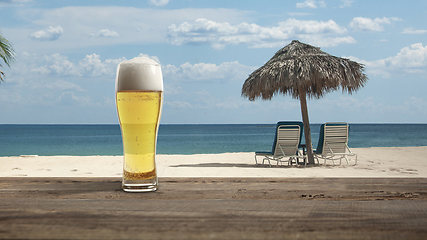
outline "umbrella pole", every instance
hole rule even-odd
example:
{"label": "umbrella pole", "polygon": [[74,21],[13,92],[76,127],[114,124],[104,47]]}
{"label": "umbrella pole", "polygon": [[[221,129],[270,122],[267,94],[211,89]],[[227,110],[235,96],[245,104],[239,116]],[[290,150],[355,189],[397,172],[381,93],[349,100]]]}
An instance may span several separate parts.
{"label": "umbrella pole", "polygon": [[303,121],[305,138],[306,146],[307,150],[308,164],[314,164],[313,150],[312,145],[311,134],[309,121],[307,104],[305,91],[300,91],[300,101],[302,117]]}

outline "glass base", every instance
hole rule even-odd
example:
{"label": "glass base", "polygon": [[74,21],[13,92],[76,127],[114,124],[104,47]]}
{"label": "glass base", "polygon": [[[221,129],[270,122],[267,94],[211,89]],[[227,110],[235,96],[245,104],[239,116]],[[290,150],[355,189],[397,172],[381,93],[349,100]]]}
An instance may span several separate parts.
{"label": "glass base", "polygon": [[123,191],[130,192],[147,192],[156,191],[158,187],[158,183],[157,178],[153,178],[155,179],[135,180],[127,180],[123,179],[122,183],[122,187]]}

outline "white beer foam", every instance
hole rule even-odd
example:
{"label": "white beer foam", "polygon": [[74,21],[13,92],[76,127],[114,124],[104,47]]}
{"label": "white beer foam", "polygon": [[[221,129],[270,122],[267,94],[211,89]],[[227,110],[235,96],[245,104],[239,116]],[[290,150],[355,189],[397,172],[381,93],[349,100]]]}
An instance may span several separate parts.
{"label": "white beer foam", "polygon": [[116,92],[119,91],[145,90],[146,91],[163,91],[163,79],[160,64],[153,60],[145,57],[138,57],[136,58],[122,62],[118,65],[116,79]]}

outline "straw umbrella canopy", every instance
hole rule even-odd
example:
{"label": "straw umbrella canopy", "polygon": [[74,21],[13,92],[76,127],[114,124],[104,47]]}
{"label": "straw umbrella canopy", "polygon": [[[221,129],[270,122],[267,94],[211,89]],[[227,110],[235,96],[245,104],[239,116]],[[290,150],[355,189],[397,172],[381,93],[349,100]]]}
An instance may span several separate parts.
{"label": "straw umbrella canopy", "polygon": [[306,99],[316,98],[317,99],[321,97],[326,93],[337,90],[341,87],[343,92],[353,93],[365,85],[368,79],[364,72],[364,66],[351,60],[333,56],[320,50],[321,49],[295,40],[288,45],[281,49],[263,66],[253,72],[245,81],[242,88],[242,96],[248,98],[252,101],[258,98],[269,100],[276,94],[290,95],[295,99],[300,99],[302,116],[308,157],[308,162],[314,164],[313,152]]}

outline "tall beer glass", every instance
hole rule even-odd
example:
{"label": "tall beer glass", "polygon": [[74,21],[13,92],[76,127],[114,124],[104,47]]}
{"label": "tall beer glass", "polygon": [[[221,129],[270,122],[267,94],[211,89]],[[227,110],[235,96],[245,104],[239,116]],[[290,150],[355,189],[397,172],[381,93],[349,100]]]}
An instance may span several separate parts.
{"label": "tall beer glass", "polygon": [[129,192],[144,192],[157,190],[158,186],[155,158],[156,156],[157,134],[161,115],[163,98],[163,80],[160,65],[155,61],[148,58],[134,58],[134,59],[120,63],[117,70],[115,93],[116,93],[116,105],[121,129],[123,144],[123,171],[122,190]]}

